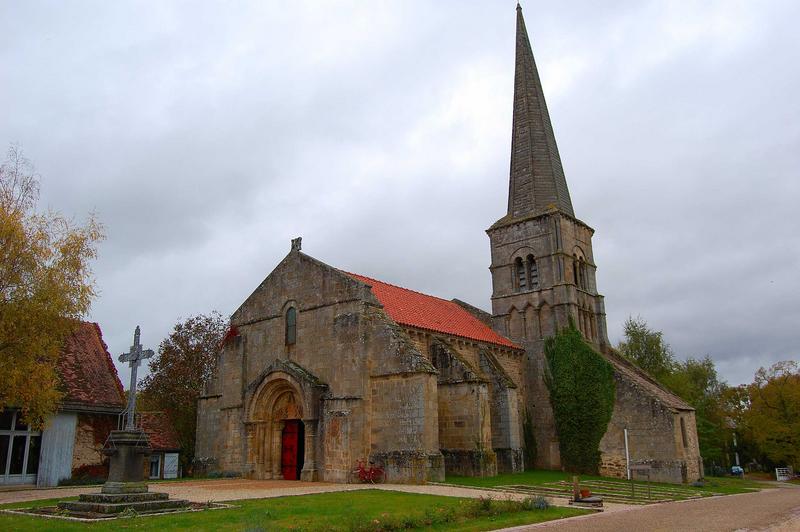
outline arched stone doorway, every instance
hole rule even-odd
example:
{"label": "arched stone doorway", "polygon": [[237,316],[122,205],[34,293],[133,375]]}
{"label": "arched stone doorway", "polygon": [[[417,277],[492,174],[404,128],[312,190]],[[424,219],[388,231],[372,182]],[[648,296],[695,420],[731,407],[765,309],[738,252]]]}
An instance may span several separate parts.
{"label": "arched stone doorway", "polygon": [[[316,436],[319,422],[319,406],[329,387],[306,369],[291,361],[275,360],[247,386],[244,401],[246,407],[244,453],[246,462],[243,467],[243,474],[249,478],[264,479],[284,479],[284,464],[289,478],[292,466],[289,457],[296,457],[294,467],[299,479],[306,481],[320,480],[316,464],[319,443]],[[286,451],[286,460],[282,455]],[[296,438],[296,446],[292,445]]]}
{"label": "arched stone doorway", "polygon": [[306,465],[307,437],[303,416],[306,409],[299,388],[288,375],[273,374],[266,378],[253,397],[248,411],[247,432],[247,455],[251,477],[261,479],[276,479],[297,480],[301,478],[302,468]]}

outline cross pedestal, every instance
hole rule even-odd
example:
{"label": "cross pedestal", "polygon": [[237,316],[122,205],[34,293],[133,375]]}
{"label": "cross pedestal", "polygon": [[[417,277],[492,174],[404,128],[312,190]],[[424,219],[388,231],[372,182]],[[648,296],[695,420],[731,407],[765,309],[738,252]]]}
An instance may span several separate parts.
{"label": "cross pedestal", "polygon": [[140,341],[140,329],[137,325],[134,335],[134,342],[129,353],[120,356],[119,361],[130,363],[131,373],[128,407],[125,413],[125,429],[111,431],[103,451],[109,458],[109,476],[99,493],[79,495],[79,501],[65,501],[58,504],[61,509],[77,513],[87,513],[113,515],[130,509],[140,513],[151,513],[185,508],[190,504],[186,500],[169,500],[168,494],[164,493],[149,492],[145,476],[145,459],[152,453],[146,433],[135,425],[136,380],[137,369],[142,360],[149,358],[154,354],[151,349],[143,350]]}
{"label": "cross pedestal", "polygon": [[151,455],[151,448],[146,434],[140,429],[120,430],[111,431],[103,452],[109,457],[109,471],[108,478],[101,489],[102,493],[116,494],[127,493],[145,493],[149,490],[145,477],[145,469],[146,459]]}

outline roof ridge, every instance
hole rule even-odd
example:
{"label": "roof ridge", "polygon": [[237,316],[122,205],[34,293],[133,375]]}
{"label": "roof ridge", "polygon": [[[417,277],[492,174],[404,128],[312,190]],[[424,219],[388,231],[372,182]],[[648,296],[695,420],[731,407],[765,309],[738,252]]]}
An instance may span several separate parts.
{"label": "roof ridge", "polygon": [[497,331],[489,324],[485,322],[454,301],[435,296],[360,274],[339,270],[343,274],[370,287],[373,294],[393,320],[397,323],[432,332],[495,345],[513,349],[521,349],[518,345]]}
{"label": "roof ridge", "polygon": [[375,278],[364,275],[351,272],[348,272],[344,270],[339,270],[348,275],[362,278],[377,282],[386,285],[399,289],[404,290],[418,294],[427,297],[433,298],[439,300],[443,302],[450,303],[457,307],[462,307],[453,301],[443,298],[398,285],[380,280]]}

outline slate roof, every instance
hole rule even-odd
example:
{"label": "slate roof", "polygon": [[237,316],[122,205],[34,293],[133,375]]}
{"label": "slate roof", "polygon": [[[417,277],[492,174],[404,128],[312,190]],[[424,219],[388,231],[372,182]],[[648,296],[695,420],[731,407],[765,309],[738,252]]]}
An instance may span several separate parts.
{"label": "slate roof", "polygon": [[521,7],[517,5],[516,56],[512,129],[512,140],[508,213],[505,218],[510,220],[525,216],[541,214],[556,209],[574,217],[574,212],[540,78],[525,25]]}
{"label": "slate roof", "polygon": [[97,323],[81,322],[73,334],[66,339],[57,365],[57,369],[64,394],[63,402],[75,403],[87,406],[116,407],[124,408],[125,398],[122,385],[107,346],[103,341],[101,329]]}
{"label": "slate roof", "polygon": [[139,424],[147,435],[152,449],[156,451],[176,451],[181,449],[178,436],[171,421],[165,412],[138,412],[139,420]]}
{"label": "slate roof", "polygon": [[386,312],[398,324],[409,326],[515,349],[521,348],[496,332],[457,303],[404,288],[361,275],[345,272],[350,276],[371,286],[372,292],[383,305]]}
{"label": "slate roof", "polygon": [[617,371],[627,378],[628,382],[639,388],[669,408],[677,410],[696,410],[675,394],[662,386],[644,371],[631,362],[615,352],[611,351],[603,355],[614,367]]}

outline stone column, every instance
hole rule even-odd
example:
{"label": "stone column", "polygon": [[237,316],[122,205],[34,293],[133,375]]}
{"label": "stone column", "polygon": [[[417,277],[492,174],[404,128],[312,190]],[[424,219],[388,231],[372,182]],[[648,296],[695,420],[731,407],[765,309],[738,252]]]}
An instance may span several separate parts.
{"label": "stone column", "polygon": [[272,479],[282,479],[281,461],[282,453],[282,432],[285,425],[285,420],[273,422],[272,429],[270,446],[271,444],[271,467]]}
{"label": "stone column", "polygon": [[305,435],[304,444],[305,451],[303,468],[301,472],[301,481],[319,481],[319,476],[316,464],[316,450],[315,448],[317,441],[316,435],[318,419],[303,419]]}
{"label": "stone column", "polygon": [[259,464],[260,456],[258,446],[258,435],[260,432],[258,425],[250,421],[244,421],[244,431],[246,447],[245,460],[243,475],[246,478],[259,478]]}

